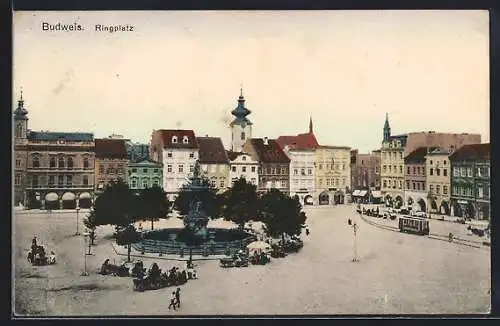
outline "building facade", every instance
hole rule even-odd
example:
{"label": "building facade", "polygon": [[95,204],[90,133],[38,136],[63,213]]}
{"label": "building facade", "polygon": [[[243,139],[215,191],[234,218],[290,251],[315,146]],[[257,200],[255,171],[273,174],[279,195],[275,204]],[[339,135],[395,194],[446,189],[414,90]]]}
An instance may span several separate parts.
{"label": "building facade", "polygon": [[309,129],[307,133],[299,134],[295,136],[280,136],[276,141],[285,153],[290,158],[290,196],[297,196],[302,205],[312,205],[318,202],[316,194],[316,166],[315,168],[316,156],[315,149],[319,145],[314,134],[312,118],[309,119]]}
{"label": "building facade", "polygon": [[259,178],[258,176],[259,162],[253,158],[250,154],[239,152],[227,151],[230,166],[229,175],[229,181],[232,183],[228,186],[231,187],[239,178],[244,178],[247,182],[252,184],[259,188],[258,182]]}
{"label": "building facade", "polygon": [[127,154],[129,162],[133,163],[140,162],[148,161],[150,159],[149,156],[149,145],[130,141],[126,141],[126,146]]}
{"label": "building facade", "polygon": [[147,160],[136,162],[129,162],[127,169],[128,180],[129,188],[135,190],[141,190],[149,188],[156,186],[162,188],[163,176],[163,164]]}
{"label": "building facade", "polygon": [[238,99],[238,106],[230,113],[236,118],[230,123],[231,135],[231,151],[238,152],[242,152],[244,145],[248,139],[252,139],[252,122],[246,117],[252,112],[245,107],[245,100],[242,89],[240,89],[240,95]]}
{"label": "building facade", "polygon": [[28,129],[28,112],[24,107],[22,96],[14,113],[14,167],[14,197],[15,203],[22,202],[25,208],[60,209],[89,208],[93,202],[94,150],[94,141],[93,134],[87,133],[32,131]]}
{"label": "building facade", "polygon": [[169,201],[174,201],[181,187],[187,183],[188,179],[194,170],[195,163],[199,158],[197,139],[193,130],[175,130],[170,129],[166,130],[155,130],[152,134],[150,146],[150,152],[152,160],[163,164],[163,189],[167,194]]}
{"label": "building facade", "polygon": [[316,158],[315,162],[316,170],[316,195],[319,205],[337,204],[341,204],[345,202],[345,196],[350,190],[351,173],[350,169],[351,155],[351,148],[340,146],[326,146],[320,145],[315,148]]}
{"label": "building facade", "polygon": [[[404,160],[405,166],[405,199],[404,203],[415,212],[420,211],[428,213],[428,200],[429,196],[427,183],[426,162],[426,156],[428,152],[428,147],[421,147],[416,149],[407,155]],[[429,150],[433,150],[436,148],[431,148]]]}
{"label": "building facade", "polygon": [[217,188],[219,192],[224,192],[227,188],[231,186],[229,175],[230,165],[228,156],[220,138],[212,137],[197,137],[199,148],[199,162],[202,170],[205,175],[210,181],[213,187]]}
{"label": "building facade", "polygon": [[271,140],[267,138],[254,138],[248,139],[244,146],[243,151],[250,154],[254,161],[259,161],[258,177],[259,175],[258,186],[258,191],[263,192],[274,188],[279,190],[287,195],[289,195],[290,186],[289,177],[290,160],[275,140]]}
{"label": "building facade", "polygon": [[386,113],[386,118],[383,130],[383,138],[381,150],[381,189],[386,202],[395,207],[401,207],[404,203],[404,179],[405,175],[404,168],[404,157],[420,147],[436,147],[453,150],[463,145],[480,142],[481,137],[477,134],[455,133],[437,133],[432,131],[426,132],[416,132],[393,136],[391,134],[391,129],[389,123],[388,116]]}
{"label": "building facade", "polygon": [[375,150],[368,154],[359,154],[357,150],[353,150],[351,153],[351,184],[350,186],[352,190],[361,189],[380,189],[380,150]]}
{"label": "building facade", "polygon": [[491,155],[490,148],[490,143],[478,144],[465,145],[461,147],[450,156],[450,160],[452,172],[451,179],[451,215],[454,216],[482,220],[489,220],[491,215],[490,202],[490,159]]}
{"label": "building facade", "polygon": [[452,173],[449,159],[450,149],[445,149],[437,148],[430,151],[426,156],[426,172],[428,208],[430,213],[445,215],[450,215],[451,177],[451,173]]}
{"label": "building facade", "polygon": [[128,158],[124,139],[106,138],[101,139],[95,139],[95,183],[95,193],[98,194],[102,193],[106,187],[111,182],[121,180],[128,183],[128,175],[127,170]]}

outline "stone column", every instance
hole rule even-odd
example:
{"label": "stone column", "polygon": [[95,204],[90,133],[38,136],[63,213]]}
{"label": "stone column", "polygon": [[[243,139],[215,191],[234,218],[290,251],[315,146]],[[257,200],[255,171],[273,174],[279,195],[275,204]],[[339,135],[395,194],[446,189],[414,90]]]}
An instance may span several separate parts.
{"label": "stone column", "polygon": [[45,208],[45,199],[41,199],[41,209],[44,210]]}
{"label": "stone column", "polygon": [[63,207],[63,201],[61,198],[59,201],[59,209],[62,209]]}

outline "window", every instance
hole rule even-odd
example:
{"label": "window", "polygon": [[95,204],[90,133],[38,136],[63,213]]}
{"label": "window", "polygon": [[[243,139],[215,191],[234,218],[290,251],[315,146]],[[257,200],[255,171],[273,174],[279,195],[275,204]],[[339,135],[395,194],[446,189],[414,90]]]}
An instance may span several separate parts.
{"label": "window", "polygon": [[39,159],[37,156],[34,156],[32,159],[32,167],[35,168],[39,168],[40,164]]}
{"label": "window", "polygon": [[172,139],[172,143],[174,144],[178,143],[178,139],[177,136],[173,136]]}
{"label": "window", "polygon": [[211,186],[215,188],[216,186],[216,180],[214,179],[212,180],[211,181]]}
{"label": "window", "polygon": [[429,176],[430,174],[432,177],[433,173],[433,168],[430,168],[429,172]]}
{"label": "window", "polygon": [[183,173],[183,165],[181,164],[179,165],[178,166],[178,171],[179,173]]}
{"label": "window", "polygon": [[61,156],[58,160],[58,167],[60,168],[64,168],[64,158],[62,157]]}
{"label": "window", "polygon": [[387,172],[387,166],[385,165],[383,165],[383,171],[384,173]]}
{"label": "window", "polygon": [[89,160],[87,157],[84,157],[83,160],[83,167],[86,169],[90,167]]}
{"label": "window", "polygon": [[401,164],[399,167],[399,173],[402,174],[403,174],[403,167]]}
{"label": "window", "polygon": [[452,190],[452,194],[454,195],[458,195],[459,191],[458,192],[458,188],[457,186],[453,186]]}
{"label": "window", "polygon": [[148,179],[143,179],[142,182],[142,188],[144,189],[148,188]]}
{"label": "window", "polygon": [[472,167],[467,167],[467,177],[472,177]]}
{"label": "window", "polygon": [[413,174],[416,174],[416,168],[414,165],[413,170]]}
{"label": "window", "polygon": [[447,169],[443,169],[443,176],[445,176],[446,178],[447,174]]}
{"label": "window", "polygon": [[53,187],[55,184],[55,176],[51,175],[50,177],[49,175],[49,187]]}
{"label": "window", "polygon": [[172,171],[172,165],[167,165],[167,172],[171,173]]}
{"label": "window", "polygon": [[308,175],[312,175],[312,169],[308,169]]}
{"label": "window", "polygon": [[422,189],[421,188],[421,183],[419,182],[416,183],[417,189],[418,190]]}
{"label": "window", "polygon": [[342,164],[342,170],[345,170],[345,164]]}
{"label": "window", "polygon": [[144,168],[143,171],[143,173],[148,173],[148,169],[146,168]]}
{"label": "window", "polygon": [[319,170],[322,170],[322,164],[319,164]]}
{"label": "window", "polygon": [[[37,188],[39,183],[38,175],[33,175],[32,178],[32,187]],[[62,178],[62,176],[60,177]],[[62,181],[62,179],[60,180]],[[60,183],[62,184],[62,182]]]}
{"label": "window", "polygon": [[416,188],[415,182],[412,182],[412,189],[415,190]]}
{"label": "window", "polygon": [[188,136],[183,136],[183,144],[189,144],[189,140]]}
{"label": "window", "polygon": [[303,167],[301,170],[301,175],[304,176],[305,174],[305,170]]}
{"label": "window", "polygon": [[279,169],[281,170],[281,174],[284,174],[282,175],[287,174],[287,170],[288,169],[284,168]]}
{"label": "window", "polygon": [[383,187],[386,188],[387,188],[387,181],[385,180],[383,180]]}
{"label": "window", "polygon": [[326,179],[326,183],[328,187],[330,184],[330,179]]}
{"label": "window", "polygon": [[131,180],[132,188],[137,188],[137,181],[135,178]]}
{"label": "window", "polygon": [[241,132],[241,140],[245,140],[245,132]]}
{"label": "window", "polygon": [[410,168],[408,165],[407,170],[407,174],[410,174]]}
{"label": "window", "polygon": [[323,179],[319,179],[319,186],[322,186],[323,184]]}
{"label": "window", "polygon": [[256,169],[255,166],[252,166],[251,168],[251,172],[255,172]]}
{"label": "window", "polygon": [[440,185],[436,185],[436,194],[440,194]]}
{"label": "window", "polygon": [[399,158],[401,159],[404,157],[402,155],[404,154],[401,152],[399,154]]}
{"label": "window", "polygon": [[158,173],[159,171],[159,170],[155,168],[156,169],[153,169],[154,174],[155,173]]}
{"label": "window", "polygon": [[393,172],[392,171],[392,167],[390,164],[388,167],[389,173]]}
{"label": "window", "polygon": [[64,176],[60,175],[58,177],[58,185],[62,187],[64,184]]}
{"label": "window", "polygon": [[286,181],[284,180],[281,181],[281,186],[282,188],[286,188],[287,184],[286,186]]}
{"label": "window", "polygon": [[66,181],[68,187],[72,186],[73,181],[73,177],[71,175],[67,175],[66,179],[67,183]]}
{"label": "window", "polygon": [[20,185],[21,183],[21,176],[20,174],[16,174],[15,177],[15,185]]}
{"label": "window", "polygon": [[84,186],[88,186],[89,182],[89,179],[87,175],[84,175],[83,178],[83,184]]}
{"label": "window", "polygon": [[406,181],[406,189],[408,189],[409,191],[410,187],[410,181]]}
{"label": "window", "polygon": [[56,159],[53,157],[51,157],[49,161],[49,167],[51,168],[55,168],[56,166]]}
{"label": "window", "polygon": [[433,185],[429,185],[429,192],[432,194],[434,192],[434,188]]}
{"label": "window", "polygon": [[73,159],[70,157],[68,157],[67,160],[67,166],[69,169],[73,168]]}
{"label": "window", "polygon": [[460,175],[461,177],[465,177],[466,175],[466,168],[464,167],[460,167]]}
{"label": "window", "polygon": [[436,168],[436,175],[439,176],[440,176],[440,169],[438,168]]}
{"label": "window", "polygon": [[446,195],[448,194],[448,187],[444,185],[443,188],[443,194]]}
{"label": "window", "polygon": [[172,158],[172,152],[168,152],[167,155],[168,158]]}
{"label": "window", "polygon": [[223,179],[221,179],[220,182],[220,188],[224,188],[225,187],[225,183]]}
{"label": "window", "polygon": [[251,178],[251,182],[254,186],[256,183],[256,179],[255,178]]}
{"label": "window", "polygon": [[433,165],[433,161],[431,160],[430,159],[430,164]]}
{"label": "window", "polygon": [[483,198],[484,196],[483,188],[481,184],[477,189],[478,191],[477,195],[479,199],[480,198]]}
{"label": "window", "polygon": [[192,151],[189,155],[189,158],[194,158],[194,154]]}
{"label": "window", "polygon": [[232,166],[231,170],[232,168],[232,172],[236,172],[236,166]]}
{"label": "window", "polygon": [[194,172],[194,165],[190,165],[189,167],[189,171],[192,172]]}
{"label": "window", "polygon": [[453,176],[458,177],[459,175],[459,169],[458,167],[454,167],[453,170]]}
{"label": "window", "polygon": [[159,187],[159,180],[155,178],[153,181],[153,185]]}
{"label": "window", "polygon": [[243,166],[242,168],[242,172],[245,173],[246,171],[246,166]]}

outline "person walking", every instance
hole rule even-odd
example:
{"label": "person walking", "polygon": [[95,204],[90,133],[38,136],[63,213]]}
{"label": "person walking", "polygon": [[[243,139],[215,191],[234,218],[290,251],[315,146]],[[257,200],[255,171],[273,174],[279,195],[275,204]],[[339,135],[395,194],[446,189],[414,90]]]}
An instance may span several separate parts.
{"label": "person walking", "polygon": [[176,303],[178,308],[180,308],[180,288],[176,288],[178,289],[175,292],[175,297]]}
{"label": "person walking", "polygon": [[348,225],[352,225],[352,221],[349,217],[348,221]]}
{"label": "person walking", "polygon": [[169,311],[170,310],[172,306],[174,310],[178,310],[176,308],[176,292],[174,292],[176,291],[172,292],[170,299],[170,303],[168,307]]}

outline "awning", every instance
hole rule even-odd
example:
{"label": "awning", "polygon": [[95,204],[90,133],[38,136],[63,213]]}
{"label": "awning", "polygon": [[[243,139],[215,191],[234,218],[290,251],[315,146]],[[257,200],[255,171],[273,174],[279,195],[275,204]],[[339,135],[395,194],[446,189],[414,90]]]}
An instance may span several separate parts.
{"label": "awning", "polygon": [[53,193],[50,193],[46,194],[45,199],[47,201],[56,201],[60,198],[59,197],[56,193],[51,192]]}
{"label": "awning", "polygon": [[360,197],[364,197],[367,193],[367,191],[365,190],[361,190],[359,194]]}
{"label": "awning", "polygon": [[308,204],[313,204],[313,200],[312,197],[306,197],[305,202]]}
{"label": "awning", "polygon": [[64,201],[71,201],[76,199],[76,198],[75,194],[70,192],[67,192],[63,194],[62,199]]}
{"label": "awning", "polygon": [[380,198],[382,197],[382,193],[379,191],[372,191],[372,197],[375,198]]}
{"label": "awning", "polygon": [[361,192],[359,190],[355,190],[352,194],[352,196],[359,196],[359,192]]}
{"label": "awning", "polygon": [[90,193],[86,192],[82,193],[81,193],[79,197],[81,199],[90,199],[91,197]]}

